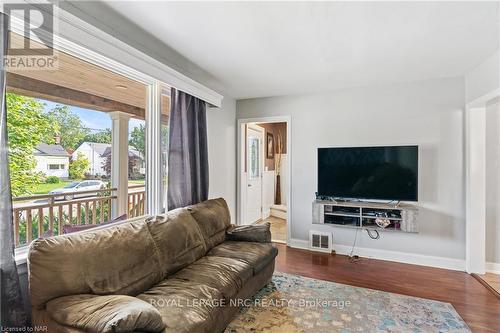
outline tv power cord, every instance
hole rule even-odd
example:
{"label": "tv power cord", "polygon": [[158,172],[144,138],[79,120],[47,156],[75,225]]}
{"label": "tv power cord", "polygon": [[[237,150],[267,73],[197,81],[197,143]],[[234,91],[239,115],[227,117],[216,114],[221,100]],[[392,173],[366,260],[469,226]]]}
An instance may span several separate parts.
{"label": "tv power cord", "polygon": [[[357,255],[353,255],[357,240],[358,232],[361,229],[356,229],[355,237],[354,240],[352,248],[349,255],[349,261],[353,263],[354,263],[360,260],[360,257]],[[380,238],[380,233],[377,231],[379,230],[365,228],[364,230],[366,231],[368,235],[371,239],[376,240]]]}

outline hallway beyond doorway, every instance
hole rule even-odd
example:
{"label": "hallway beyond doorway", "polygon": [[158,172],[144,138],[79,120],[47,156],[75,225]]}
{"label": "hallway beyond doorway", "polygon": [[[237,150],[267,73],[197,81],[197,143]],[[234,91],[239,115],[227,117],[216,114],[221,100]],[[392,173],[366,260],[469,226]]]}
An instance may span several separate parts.
{"label": "hallway beyond doorway", "polygon": [[269,216],[268,218],[260,220],[261,221],[256,222],[256,224],[263,224],[269,222],[271,226],[271,238],[273,242],[282,243],[286,244],[287,238],[287,221],[284,219],[273,216]]}

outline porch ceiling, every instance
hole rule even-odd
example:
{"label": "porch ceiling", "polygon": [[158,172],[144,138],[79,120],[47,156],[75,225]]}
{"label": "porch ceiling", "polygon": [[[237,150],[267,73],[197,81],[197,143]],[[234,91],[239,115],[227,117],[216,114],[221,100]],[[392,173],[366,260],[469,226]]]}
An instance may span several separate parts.
{"label": "porch ceiling", "polygon": [[[58,66],[57,70],[17,70],[9,69],[7,77],[7,91],[64,104],[105,112],[118,111],[126,112],[137,118],[144,119],[145,115],[146,91],[145,85],[103,68],[79,59],[64,52],[58,51],[57,56]],[[162,114],[168,116],[170,104],[169,96],[162,96]],[[11,45],[22,45],[25,37],[11,33]],[[37,42],[31,41],[32,44]]]}

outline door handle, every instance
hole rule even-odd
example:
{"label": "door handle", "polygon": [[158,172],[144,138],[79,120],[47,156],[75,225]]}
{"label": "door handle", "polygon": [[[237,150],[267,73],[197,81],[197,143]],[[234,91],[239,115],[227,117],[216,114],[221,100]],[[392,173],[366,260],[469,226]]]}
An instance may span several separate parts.
{"label": "door handle", "polygon": [[246,186],[250,187],[253,185],[249,184]]}

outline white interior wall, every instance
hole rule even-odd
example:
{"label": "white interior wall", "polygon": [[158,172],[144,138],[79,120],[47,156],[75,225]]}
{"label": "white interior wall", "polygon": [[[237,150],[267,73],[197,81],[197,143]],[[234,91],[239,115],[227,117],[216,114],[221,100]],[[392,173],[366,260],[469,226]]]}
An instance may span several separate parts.
{"label": "white interior wall", "polygon": [[497,94],[500,86],[500,50],[497,50],[496,52],[486,59],[480,64],[465,75],[466,92],[466,103],[469,104],[482,97],[492,92],[497,91]]}
{"label": "white interior wall", "polygon": [[230,210],[233,224],[236,220],[236,149],[235,145],[236,139],[236,129],[235,120],[236,104],[234,99],[224,97],[221,108],[211,108],[207,109],[207,125],[208,145],[209,167],[209,198],[222,197],[226,199]]}
{"label": "white interior wall", "polygon": [[[129,44],[134,46],[153,57],[186,74],[200,82],[222,93],[227,99],[227,94],[224,93],[224,85],[217,79],[172,49],[161,43],[153,36],[143,31],[123,18],[118,17],[105,6],[96,6],[95,2],[61,3],[62,8],[67,10],[107,32],[116,36]],[[499,86],[500,60],[500,55],[498,51],[481,64],[466,75],[466,86],[465,97],[467,104],[476,98],[490,92]],[[226,174],[219,179],[214,176],[219,173],[218,165],[223,164],[226,170],[233,169],[231,160],[219,161],[210,156],[211,182],[211,188],[210,193],[211,197],[219,195],[225,196],[234,214],[235,191],[231,189],[236,181]],[[227,158],[232,155],[229,151],[223,152],[221,148],[216,146],[217,142],[222,143],[221,139],[217,137],[218,133],[217,129],[218,125],[214,123],[215,119],[223,119],[221,126],[226,128],[229,115],[220,113],[216,115],[209,113],[209,151],[217,152],[217,156]],[[294,186],[301,188],[308,182],[307,177],[302,177],[298,180],[294,179]],[[291,114],[286,110],[281,109],[277,114]],[[255,114],[262,115],[272,114],[264,110]],[[372,134],[380,140],[384,134]],[[303,113],[312,112],[309,108],[305,107]],[[385,119],[387,115],[383,112],[380,117]],[[385,124],[390,123],[390,119],[386,119]],[[358,140],[364,141],[365,135]],[[303,169],[296,172],[307,172]],[[228,105],[222,108],[228,110]],[[458,122],[458,116],[453,119]],[[459,168],[462,172],[462,163]],[[445,231],[450,229],[444,226]],[[445,188],[440,186],[442,192]],[[222,146],[228,146],[224,142]],[[296,158],[302,158],[296,154]],[[223,182],[229,180],[228,184]],[[309,211],[308,206],[305,213]],[[459,130],[454,125],[455,130]],[[451,188],[455,191],[456,187]]]}
{"label": "white interior wall", "polygon": [[291,244],[307,245],[309,229],[334,232],[334,244],[341,248],[353,245],[355,230],[338,227],[312,225],[311,206],[317,186],[316,173],[316,155],[318,147],[343,146],[418,144],[420,148],[419,207],[420,234],[411,234],[384,232],[379,240],[370,240],[365,232],[358,234],[358,247],[369,249],[379,253],[391,253],[404,261],[406,257],[424,264],[460,269],[464,268],[465,248],[464,153],[464,78],[450,78],[395,85],[343,90],[318,94],[251,99],[237,101],[237,118],[248,118],[291,115],[294,128],[290,138],[293,155],[291,162],[292,178]]}
{"label": "white interior wall", "polygon": [[235,219],[236,186],[235,109],[235,100],[230,98],[225,91],[221,82],[209,73],[192,62],[187,58],[158,40],[155,36],[149,34],[108,8],[106,5],[93,1],[80,1],[76,2],[60,2],[60,7],[83,20],[161,62],[218,92],[224,96],[221,108],[208,108],[207,114],[209,161],[209,197],[224,197],[227,201],[234,221]]}
{"label": "white interior wall", "polygon": [[486,262],[498,265],[500,271],[500,98],[497,98],[487,104],[486,111],[486,205]]}

